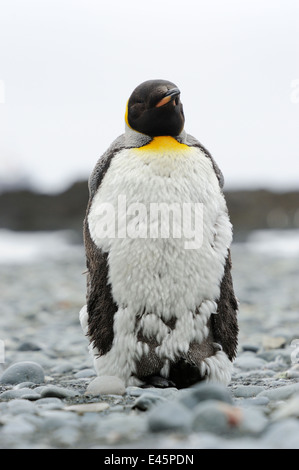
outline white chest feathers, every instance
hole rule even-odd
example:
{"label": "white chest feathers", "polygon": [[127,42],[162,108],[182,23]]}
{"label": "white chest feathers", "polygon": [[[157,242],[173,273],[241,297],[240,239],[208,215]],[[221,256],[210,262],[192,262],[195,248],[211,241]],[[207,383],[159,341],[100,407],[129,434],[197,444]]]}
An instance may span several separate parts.
{"label": "white chest feathers", "polygon": [[144,311],[154,313],[166,320],[175,314],[178,318],[186,311],[193,311],[205,300],[216,300],[219,295],[227,252],[232,240],[232,229],[227,212],[226,204],[211,162],[200,149],[183,145],[178,148],[158,148],[148,146],[138,149],[123,149],[112,160],[109,168],[93,200],[88,219],[89,229],[94,243],[105,252],[109,252],[109,280],[115,302],[122,308],[129,308],[137,314]]}

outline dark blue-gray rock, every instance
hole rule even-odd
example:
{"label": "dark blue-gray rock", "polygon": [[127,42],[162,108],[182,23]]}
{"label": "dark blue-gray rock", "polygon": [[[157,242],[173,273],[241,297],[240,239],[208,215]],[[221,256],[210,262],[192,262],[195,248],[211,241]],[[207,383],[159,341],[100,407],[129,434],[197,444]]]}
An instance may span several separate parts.
{"label": "dark blue-gray rock", "polygon": [[242,351],[244,352],[248,351],[250,352],[257,353],[259,351],[260,347],[252,344],[247,344],[247,343],[242,345]]}
{"label": "dark blue-gray rock", "polygon": [[19,362],[12,365],[5,370],[0,379],[0,384],[9,384],[13,385],[18,384],[24,382],[32,382],[36,384],[40,384],[44,382],[45,376],[43,368],[38,364],[34,362],[27,361],[25,362]]}
{"label": "dark blue-gray rock", "polygon": [[40,351],[42,348],[36,343],[30,341],[26,341],[26,342],[21,343],[17,350],[20,351]]}
{"label": "dark blue-gray rock", "polygon": [[49,385],[45,386],[38,387],[34,390],[36,391],[40,394],[41,398],[51,397],[62,398],[71,398],[80,395],[80,393],[76,391],[62,387],[53,385]]}
{"label": "dark blue-gray rock", "polygon": [[153,432],[174,431],[185,433],[190,431],[192,418],[192,413],[182,404],[177,401],[167,401],[164,403],[162,403],[152,408],[148,413],[148,423],[149,431]]}
{"label": "dark blue-gray rock", "polygon": [[178,400],[185,406],[190,409],[192,409],[199,403],[206,400],[215,400],[224,402],[229,404],[233,404],[233,399],[231,394],[227,387],[217,383],[207,382],[202,382],[184,391],[183,395]]}

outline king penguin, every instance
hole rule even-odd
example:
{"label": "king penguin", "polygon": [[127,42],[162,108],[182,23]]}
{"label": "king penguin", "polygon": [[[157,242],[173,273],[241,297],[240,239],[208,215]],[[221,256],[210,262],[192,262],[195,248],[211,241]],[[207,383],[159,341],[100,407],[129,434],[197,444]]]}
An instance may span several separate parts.
{"label": "king penguin", "polygon": [[[84,239],[87,268],[87,301],[80,313],[81,326],[88,338],[96,372],[100,376],[118,376],[126,385],[186,388],[202,380],[227,384],[231,381],[232,364],[236,354],[238,338],[238,303],[234,293],[230,249],[232,241],[232,228],[223,191],[223,176],[214,159],[198,140],[184,131],[185,120],[179,89],[174,83],[164,80],[148,80],[136,87],[127,103],[125,117],[125,133],[116,139],[98,161],[89,179],[89,200],[84,223]],[[200,243],[190,245],[190,234],[183,230],[174,234],[175,219],[184,227],[188,215],[196,229],[192,232]],[[173,230],[164,230],[167,212],[156,210],[167,207]],[[201,214],[200,224],[195,224],[196,213]],[[185,207],[186,217],[180,217]]]}

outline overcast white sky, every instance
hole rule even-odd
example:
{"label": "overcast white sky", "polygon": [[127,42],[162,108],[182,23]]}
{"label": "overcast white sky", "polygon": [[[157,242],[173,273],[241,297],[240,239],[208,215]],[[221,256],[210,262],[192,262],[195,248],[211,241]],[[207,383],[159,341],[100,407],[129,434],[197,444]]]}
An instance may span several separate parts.
{"label": "overcast white sky", "polygon": [[0,0],[0,100],[5,85],[5,102],[0,104],[0,180],[8,180],[15,174],[26,172],[39,190],[54,191],[61,189],[76,179],[88,178],[98,158],[124,129],[124,114],[126,102],[133,89],[142,81],[154,78],[169,79],[180,87],[186,118],[186,130],[195,136],[210,150],[224,174],[227,188],[260,187],[279,189],[299,188],[299,0],[106,0]]}

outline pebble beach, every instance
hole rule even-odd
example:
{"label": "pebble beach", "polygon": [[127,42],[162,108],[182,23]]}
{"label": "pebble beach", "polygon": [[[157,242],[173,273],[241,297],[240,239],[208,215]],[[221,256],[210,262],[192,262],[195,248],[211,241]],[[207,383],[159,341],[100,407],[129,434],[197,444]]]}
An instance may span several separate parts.
{"label": "pebble beach", "polygon": [[0,279],[1,285],[0,314],[0,449],[103,449],[110,452],[114,449],[183,449],[187,450],[214,449],[299,449],[299,443],[299,237],[298,230],[281,232],[267,231],[253,233],[246,242],[233,244],[232,250],[234,286],[240,303],[239,320],[239,347],[231,382],[227,387],[212,383],[201,383],[185,390],[152,388],[126,387],[116,377],[96,378],[88,348],[88,341],[84,336],[79,323],[79,312],[85,301],[85,263],[83,246],[70,244],[67,232],[20,234],[0,230]]}

